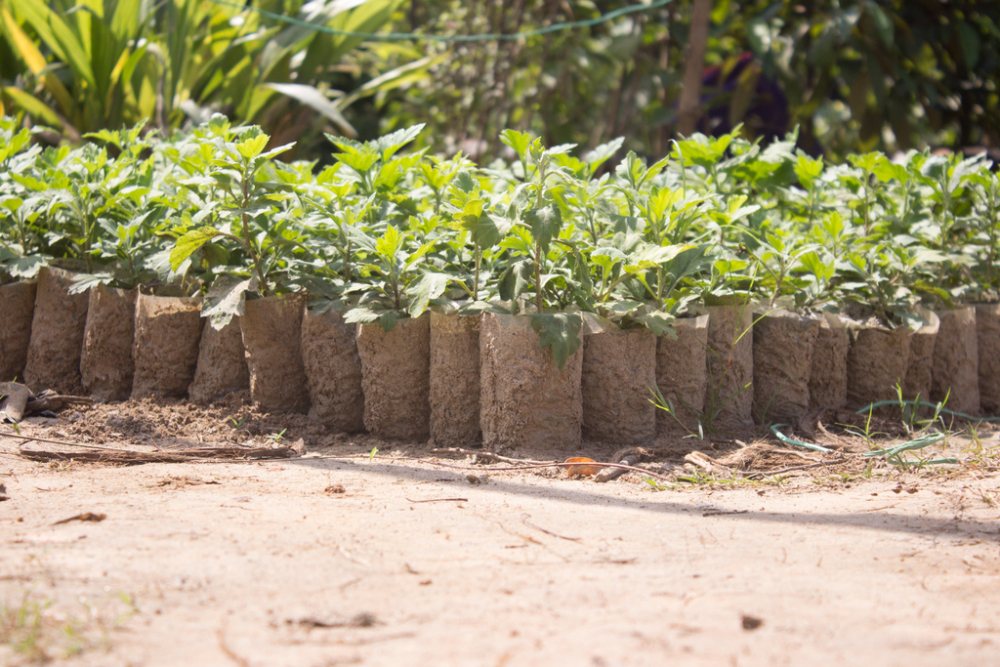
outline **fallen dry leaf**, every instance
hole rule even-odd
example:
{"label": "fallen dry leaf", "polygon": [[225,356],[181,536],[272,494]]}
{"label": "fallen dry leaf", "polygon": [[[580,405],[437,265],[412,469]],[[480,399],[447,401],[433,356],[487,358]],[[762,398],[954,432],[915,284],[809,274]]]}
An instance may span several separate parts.
{"label": "fallen dry leaf", "polygon": [[[596,465],[573,465],[566,468],[568,476],[572,477],[589,476],[595,475],[604,467],[598,464]],[[594,459],[587,457],[569,457],[563,463],[597,464]]]}
{"label": "fallen dry leaf", "polygon": [[52,525],[58,525],[68,523],[73,521],[92,522],[99,522],[106,519],[106,514],[102,513],[84,512],[53,523]]}

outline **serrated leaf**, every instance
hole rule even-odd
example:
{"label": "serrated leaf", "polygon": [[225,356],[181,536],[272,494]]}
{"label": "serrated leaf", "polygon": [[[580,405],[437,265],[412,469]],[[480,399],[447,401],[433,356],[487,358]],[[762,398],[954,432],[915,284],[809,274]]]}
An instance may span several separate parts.
{"label": "serrated leaf", "polygon": [[213,329],[220,330],[230,323],[234,317],[242,316],[244,312],[245,294],[255,288],[255,282],[251,279],[241,279],[223,276],[215,281],[206,295],[202,316],[208,318]]}
{"label": "serrated leaf", "polygon": [[170,268],[173,272],[195,252],[208,242],[222,234],[218,229],[209,226],[195,229],[188,232],[178,238],[170,252]]}
{"label": "serrated leaf", "polygon": [[540,346],[550,349],[554,359],[559,369],[563,369],[569,357],[573,355],[579,348],[581,344],[581,334],[582,320],[579,314],[573,313],[535,313],[531,316],[531,326],[538,335]]}

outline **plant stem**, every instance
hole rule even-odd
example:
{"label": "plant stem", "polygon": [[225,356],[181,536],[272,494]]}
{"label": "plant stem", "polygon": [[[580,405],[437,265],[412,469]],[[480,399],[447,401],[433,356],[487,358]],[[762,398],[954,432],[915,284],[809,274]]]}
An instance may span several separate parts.
{"label": "plant stem", "polygon": [[244,245],[250,255],[259,283],[259,291],[262,296],[269,296],[270,292],[264,272],[260,256],[256,248],[250,232],[249,221],[249,216],[246,210],[250,200],[249,184],[245,173],[241,185],[242,192],[241,215],[242,230]]}

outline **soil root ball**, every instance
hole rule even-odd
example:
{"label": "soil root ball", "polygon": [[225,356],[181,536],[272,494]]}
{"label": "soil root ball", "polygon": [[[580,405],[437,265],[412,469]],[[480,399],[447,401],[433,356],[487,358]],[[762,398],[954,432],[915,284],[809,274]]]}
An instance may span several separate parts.
{"label": "soil root ball", "polygon": [[137,297],[133,354],[135,368],[131,396],[135,398],[149,397],[182,398],[186,396],[188,388],[193,379],[197,362],[202,326],[199,300],[192,298],[147,295],[140,293]]}
{"label": "soil root ball", "polygon": [[984,412],[989,415],[1000,415],[1000,304],[981,304],[977,306],[976,319],[979,369],[978,374],[980,391],[981,407]]}
{"label": "soil root ball", "polygon": [[301,346],[310,402],[310,416],[337,432],[356,433],[364,430],[364,405],[361,363],[358,353],[356,340],[357,330],[356,325],[344,323],[342,315],[334,311],[318,312],[307,309],[303,316]]}
{"label": "soil root ball", "polygon": [[697,317],[676,319],[673,324],[674,334],[659,336],[657,343],[656,376],[658,388],[672,409],[672,414],[664,410],[657,410],[657,430],[660,434],[681,432],[685,434],[698,432],[698,426],[703,417],[707,384],[707,354],[709,315],[702,315]]}
{"label": "soil root ball", "polygon": [[656,381],[656,336],[647,329],[612,330],[585,336],[582,369],[583,436],[587,439],[631,445],[647,443],[656,437],[656,409],[650,401],[650,391]]}
{"label": "soil root ball", "polygon": [[752,308],[748,305],[709,306],[707,365],[708,370],[705,415],[708,430],[714,433],[743,433],[753,429],[752,411],[753,401],[753,321]]}
{"label": "soil root ball", "polygon": [[924,324],[912,334],[907,370],[903,386],[903,394],[905,398],[912,400],[930,400],[932,389],[934,351],[940,327],[940,320],[935,313],[928,311],[920,314],[924,320]]}
{"label": "soil root ball", "polygon": [[568,358],[562,369],[558,367],[550,350],[542,347],[528,317],[498,314],[485,314],[481,323],[480,340],[481,378],[481,422],[484,446],[494,451],[524,447],[538,449],[572,451],[580,447],[582,424],[582,346]]}
{"label": "soil root ball", "polygon": [[980,412],[978,344],[977,339],[976,309],[973,305],[937,313],[940,319],[940,329],[934,349],[932,401],[946,401],[949,409],[974,415]]}
{"label": "soil root ball", "polygon": [[897,397],[897,386],[904,382],[907,371],[912,333],[908,328],[889,329],[872,326],[862,326],[852,332],[852,342],[848,358],[848,397],[851,407],[860,407],[876,401],[893,399]]}
{"label": "soil root ball", "polygon": [[428,438],[430,417],[429,393],[430,319],[426,313],[419,318],[399,320],[391,330],[385,331],[379,323],[363,324],[358,327],[357,344],[362,370],[362,384],[364,396],[364,423],[367,430],[374,435],[394,440],[424,441]]}
{"label": "soil root ball", "polygon": [[765,425],[778,421],[794,421],[805,415],[810,405],[809,387],[814,351],[821,323],[818,318],[806,317],[784,311],[772,311],[758,318],[754,326],[753,361],[754,415],[757,423]]}
{"label": "soil root ball", "polygon": [[97,400],[124,400],[128,398],[132,388],[134,365],[132,357],[137,292],[133,289],[127,290],[98,285],[90,290],[89,301],[81,360],[81,376],[85,391]]}
{"label": "soil root ball", "polygon": [[297,295],[287,295],[247,299],[244,314],[240,323],[250,378],[250,391],[252,401],[264,410],[279,412],[306,412],[308,408],[308,389],[301,352],[301,327],[304,307],[302,298]]}
{"label": "soil root ball", "polygon": [[466,447],[477,446],[481,441],[480,420],[479,317],[432,312],[430,328],[430,436],[435,445],[445,447]]}
{"label": "soil root ball", "polygon": [[24,374],[26,383],[36,392],[48,389],[67,394],[78,394],[82,392],[80,366],[89,297],[87,293],[71,294],[69,290],[74,281],[74,274],[64,270],[43,266],[39,275],[30,341]]}
{"label": "soil root ball", "polygon": [[195,374],[188,392],[191,400],[198,403],[208,403],[223,398],[231,393],[245,391],[249,389],[249,373],[242,339],[240,317],[235,317],[220,329],[216,329],[206,320],[203,325]]}
{"label": "soil root ball", "polygon": [[848,384],[848,357],[850,346],[850,336],[846,320],[832,314],[822,317],[814,348],[810,373],[809,388],[810,408],[816,410],[839,410],[847,404]]}
{"label": "soil root ball", "polygon": [[0,312],[2,316],[0,323],[0,382],[13,380],[22,377],[24,371],[30,339],[36,292],[36,283],[24,281],[0,286]]}

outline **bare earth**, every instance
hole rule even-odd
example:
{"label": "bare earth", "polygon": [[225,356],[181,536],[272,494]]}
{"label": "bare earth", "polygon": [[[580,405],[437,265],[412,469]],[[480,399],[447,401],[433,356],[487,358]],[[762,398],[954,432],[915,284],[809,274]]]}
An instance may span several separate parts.
{"label": "bare earth", "polygon": [[[124,467],[101,464],[31,462],[19,457],[8,426],[0,429],[0,520],[0,664],[135,665],[722,665],[990,665],[1000,657],[1000,480],[995,459],[947,471],[878,469],[870,476],[811,469],[770,482],[667,484],[658,492],[637,472],[606,484],[568,478],[559,470],[500,471],[460,458],[435,458],[425,449],[400,450],[367,438],[305,436],[311,450],[303,458],[261,462],[158,464]],[[232,417],[184,406],[163,407],[150,426],[141,419],[152,407],[95,409],[24,424],[20,434],[120,445],[281,441],[300,435],[236,409]],[[1000,446],[995,431],[985,445]]]}

